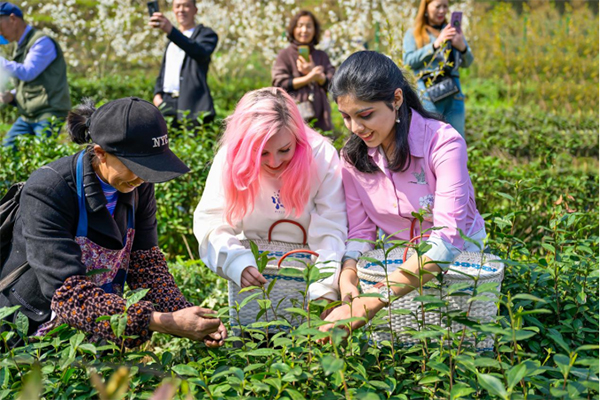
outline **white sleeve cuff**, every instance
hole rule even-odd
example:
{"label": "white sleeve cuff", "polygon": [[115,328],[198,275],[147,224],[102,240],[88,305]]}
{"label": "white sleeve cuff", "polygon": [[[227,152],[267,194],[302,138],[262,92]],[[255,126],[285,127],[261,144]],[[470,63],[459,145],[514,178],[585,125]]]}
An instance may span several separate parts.
{"label": "white sleeve cuff", "polygon": [[231,259],[227,260],[228,264],[224,269],[224,277],[231,280],[239,286],[241,287],[241,276],[244,269],[249,266],[253,266],[256,267],[256,262],[251,250],[243,250],[234,255],[230,255]]}
{"label": "white sleeve cuff", "polygon": [[354,251],[358,251],[362,253],[363,254],[368,251],[373,250],[374,245],[372,243],[368,242],[357,241],[353,240],[348,240],[346,246],[346,252]]}
{"label": "white sleeve cuff", "polygon": [[455,258],[459,255],[461,251],[453,245],[437,237],[431,238],[426,242],[432,246],[424,255],[428,257],[435,262],[443,263],[442,266],[447,265],[453,262]]}
{"label": "white sleeve cuff", "polygon": [[339,299],[339,293],[331,287],[327,285],[320,282],[317,282],[310,285],[308,294],[310,300],[315,300],[321,298],[325,298],[332,301],[335,301]]}

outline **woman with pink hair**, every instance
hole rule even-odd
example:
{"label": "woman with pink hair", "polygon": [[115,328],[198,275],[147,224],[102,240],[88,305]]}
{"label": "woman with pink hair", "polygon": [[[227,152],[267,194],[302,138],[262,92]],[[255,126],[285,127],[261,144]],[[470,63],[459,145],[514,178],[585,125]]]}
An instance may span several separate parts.
{"label": "woman with pink hair", "polygon": [[[319,254],[316,264],[330,272],[335,265],[335,274],[310,286],[309,295],[311,299],[323,298],[331,300],[338,300],[339,262],[344,252],[347,233],[347,220],[338,153],[334,147],[322,136],[306,126],[292,98],[283,89],[271,87],[248,92],[239,102],[233,114],[227,120],[227,126],[207,179],[202,198],[194,214],[194,232],[200,244],[200,255],[206,265],[221,276],[231,280],[242,287],[266,284],[265,278],[259,273],[252,253],[240,244],[241,239],[267,239],[269,229],[274,222],[283,219],[290,219],[300,224],[307,233],[308,247]],[[302,231],[291,224],[280,224],[273,233],[273,240],[294,243],[302,243]]]}

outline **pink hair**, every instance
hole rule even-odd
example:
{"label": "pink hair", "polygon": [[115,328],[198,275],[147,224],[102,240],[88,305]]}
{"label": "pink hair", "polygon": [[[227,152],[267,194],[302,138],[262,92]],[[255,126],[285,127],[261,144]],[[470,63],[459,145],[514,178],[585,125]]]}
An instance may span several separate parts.
{"label": "pink hair", "polygon": [[260,186],[262,152],[267,142],[272,136],[285,129],[289,131],[296,139],[296,147],[293,157],[279,178],[283,183],[280,193],[282,203],[285,207],[287,218],[294,210],[296,218],[302,214],[310,193],[311,168],[313,157],[311,144],[324,138],[306,126],[293,99],[281,88],[269,87],[246,93],[239,102],[234,112],[226,121],[227,126],[220,144],[226,147],[226,163],[223,175],[225,198],[225,216],[229,224],[233,225],[254,209],[254,202]]}

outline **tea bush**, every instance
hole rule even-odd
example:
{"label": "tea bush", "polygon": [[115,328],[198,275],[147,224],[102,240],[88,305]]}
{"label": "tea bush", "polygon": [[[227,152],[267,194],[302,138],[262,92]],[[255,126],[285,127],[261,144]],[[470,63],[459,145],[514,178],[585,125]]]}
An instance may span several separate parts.
{"label": "tea bush", "polygon": [[[286,334],[266,335],[264,323],[246,328],[251,338],[230,338],[224,349],[212,350],[190,341],[157,334],[141,348],[126,350],[111,344],[87,344],[83,334],[64,326],[40,341],[31,340],[25,345],[0,355],[0,398],[34,398],[39,392],[46,398],[161,398],[265,398],[300,399],[304,398],[409,399],[417,398],[598,399],[598,311],[598,153],[597,120],[582,116],[574,119],[522,109],[473,108],[468,114],[469,168],[490,238],[488,244],[506,263],[505,277],[497,303],[499,316],[486,323],[446,309],[452,294],[440,301],[421,297],[422,306],[439,313],[444,322],[459,322],[470,326],[465,334],[426,324],[410,334],[416,344],[405,348],[385,341],[378,346],[372,342],[373,333],[386,328],[386,314],[382,311],[368,328],[356,331],[345,341],[340,330],[333,330],[331,344],[321,345],[314,342],[325,335],[318,331],[320,305],[312,303],[310,321]],[[161,247],[170,255],[170,267],[188,300],[218,309],[223,319],[229,320],[225,282],[197,261],[197,245],[191,231],[193,209],[198,202],[219,131],[218,124],[203,126],[195,132],[184,131],[173,132],[172,148],[192,168],[190,174],[169,183],[157,185],[158,215]],[[4,167],[0,172],[0,190],[4,191],[9,183],[25,179],[31,171],[49,160],[77,151],[62,137],[52,140],[20,139],[17,152],[0,149]],[[478,352],[469,346],[469,341],[490,335],[494,338],[494,352]],[[300,319],[308,317],[305,310],[294,310]],[[14,332],[26,331],[23,319]]]}

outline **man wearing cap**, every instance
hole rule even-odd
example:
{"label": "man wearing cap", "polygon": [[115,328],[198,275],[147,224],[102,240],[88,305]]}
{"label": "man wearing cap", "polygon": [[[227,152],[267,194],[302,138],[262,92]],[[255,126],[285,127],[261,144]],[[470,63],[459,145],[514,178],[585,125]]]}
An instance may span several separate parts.
{"label": "man wearing cap", "polygon": [[15,105],[18,109],[19,117],[8,132],[4,140],[4,146],[13,146],[16,136],[27,134],[40,136],[44,134],[49,135],[51,131],[51,117],[65,118],[71,106],[66,70],[66,63],[61,49],[57,42],[42,32],[32,27],[24,21],[22,11],[16,6],[8,2],[0,2],[0,34],[7,42],[18,42],[9,61],[0,55],[0,73],[7,73],[13,79],[14,91],[0,91],[0,102]]}
{"label": "man wearing cap", "polygon": [[[33,172],[23,188],[10,251],[0,273],[1,286],[9,285],[0,294],[0,307],[21,306],[20,310],[29,320],[29,335],[39,336],[64,323],[86,332],[90,340],[98,342],[107,340],[130,347],[138,346],[149,339],[155,331],[201,341],[210,346],[221,346],[226,336],[225,328],[219,319],[210,315],[213,311],[195,306],[185,299],[168,270],[166,260],[158,245],[158,240],[154,184],[171,180],[189,171],[186,165],[170,150],[166,123],[159,110],[149,102],[136,98],[124,98],[109,102],[97,109],[89,99],[67,116],[67,128],[73,142],[87,146],[83,151],[59,159]],[[104,316],[126,315],[125,339],[114,335],[109,322],[97,319]],[[130,305],[122,298],[125,282],[131,290],[149,290],[144,298]],[[3,283],[18,270],[17,279]],[[5,324],[0,324],[0,331],[11,329]],[[8,317],[15,323],[15,314]]]}
{"label": "man wearing cap", "polygon": [[215,113],[213,102],[207,82],[207,73],[211,59],[211,55],[217,46],[218,36],[213,30],[201,24],[196,25],[194,20],[198,10],[195,4],[195,0],[173,0],[172,9],[179,25],[179,29],[175,28],[167,18],[160,12],[155,12],[150,18],[149,25],[166,33],[169,41],[162,62],[160,72],[155,84],[153,103],[160,108],[164,116],[176,116],[176,121],[181,121],[188,110],[187,118],[195,123],[200,116],[206,124],[214,119]]}

